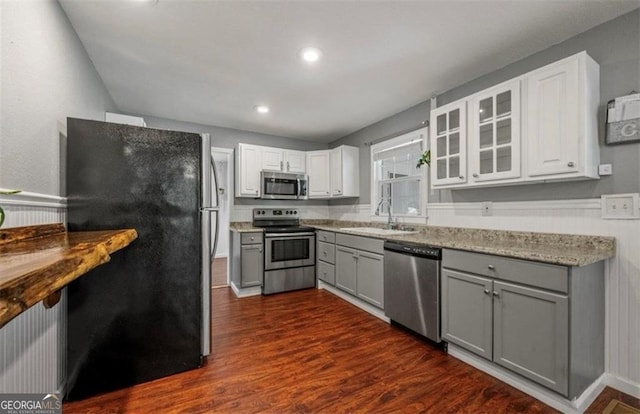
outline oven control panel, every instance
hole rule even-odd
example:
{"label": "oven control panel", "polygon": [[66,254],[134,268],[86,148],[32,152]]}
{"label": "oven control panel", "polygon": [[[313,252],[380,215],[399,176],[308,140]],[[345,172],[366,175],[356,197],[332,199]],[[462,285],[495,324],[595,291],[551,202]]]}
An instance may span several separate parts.
{"label": "oven control panel", "polygon": [[297,209],[281,209],[261,208],[257,208],[253,210],[253,218],[261,220],[268,219],[287,219],[298,218],[299,214]]}

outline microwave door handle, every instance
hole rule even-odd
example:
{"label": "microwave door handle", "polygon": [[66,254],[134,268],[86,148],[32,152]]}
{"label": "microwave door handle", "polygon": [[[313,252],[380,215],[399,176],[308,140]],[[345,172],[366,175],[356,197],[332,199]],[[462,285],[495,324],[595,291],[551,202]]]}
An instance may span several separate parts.
{"label": "microwave door handle", "polygon": [[297,198],[300,198],[301,196],[301,182],[300,178],[296,178],[297,185],[296,189],[297,189],[296,193]]}

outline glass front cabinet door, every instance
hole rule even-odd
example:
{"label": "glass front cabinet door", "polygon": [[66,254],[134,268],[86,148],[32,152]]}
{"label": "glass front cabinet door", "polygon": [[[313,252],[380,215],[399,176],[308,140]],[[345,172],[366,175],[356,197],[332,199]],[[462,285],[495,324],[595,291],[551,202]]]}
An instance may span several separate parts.
{"label": "glass front cabinet door", "polygon": [[517,178],[521,176],[520,160],[520,79],[498,85],[474,95],[471,101],[469,152],[470,156],[470,182],[477,182]]}
{"label": "glass front cabinet door", "polygon": [[467,140],[466,133],[467,126],[466,101],[459,101],[434,109],[431,113],[430,125],[431,129],[430,139],[431,143],[431,177],[433,186],[450,186],[466,183],[466,144]]}

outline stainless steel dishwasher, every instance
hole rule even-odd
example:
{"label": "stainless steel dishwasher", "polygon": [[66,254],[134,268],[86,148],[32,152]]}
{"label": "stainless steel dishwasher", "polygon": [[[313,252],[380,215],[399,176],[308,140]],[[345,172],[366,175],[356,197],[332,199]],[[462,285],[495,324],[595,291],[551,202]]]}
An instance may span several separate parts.
{"label": "stainless steel dishwasher", "polygon": [[440,248],[407,242],[385,241],[384,246],[384,301],[385,313],[391,320],[416,332],[435,342],[440,342],[440,266],[442,253]]}

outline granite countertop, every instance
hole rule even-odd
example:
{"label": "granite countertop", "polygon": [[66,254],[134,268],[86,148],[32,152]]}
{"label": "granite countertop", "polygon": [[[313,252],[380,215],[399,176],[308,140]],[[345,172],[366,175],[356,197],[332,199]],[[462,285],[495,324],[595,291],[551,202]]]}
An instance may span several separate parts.
{"label": "granite countertop", "polygon": [[251,232],[263,232],[264,228],[254,227],[251,222],[231,222],[230,225],[230,230],[233,231],[240,233]]}
{"label": "granite countertop", "polygon": [[48,307],[54,306],[60,296],[61,289],[90,270],[110,260],[110,254],[125,247],[137,238],[137,232],[132,229],[82,232],[66,232],[64,226],[60,223],[56,224],[11,228],[0,230],[0,328],[24,311],[41,301]]}
{"label": "granite countertop", "polygon": [[602,236],[577,235],[465,228],[445,227],[407,224],[406,227],[414,228],[415,232],[410,234],[396,235],[380,235],[354,230],[341,230],[350,227],[385,227],[377,223],[356,222],[321,220],[306,220],[305,224],[321,230],[371,237],[380,239],[404,241],[426,244],[434,246],[536,261],[567,266],[583,266],[613,257],[616,252],[615,238]]}
{"label": "granite countertop", "polygon": [[[578,235],[496,230],[431,226],[414,224],[405,225],[414,229],[413,233],[398,235],[383,235],[354,230],[344,230],[344,228],[363,227],[372,227],[385,228],[382,223],[324,220],[302,220],[303,224],[321,230],[387,240],[405,241],[441,247],[502,256],[567,266],[585,266],[615,256],[616,250],[615,238],[604,236]],[[262,232],[262,228],[253,227],[250,222],[235,222],[231,224],[231,229],[238,232]]]}

